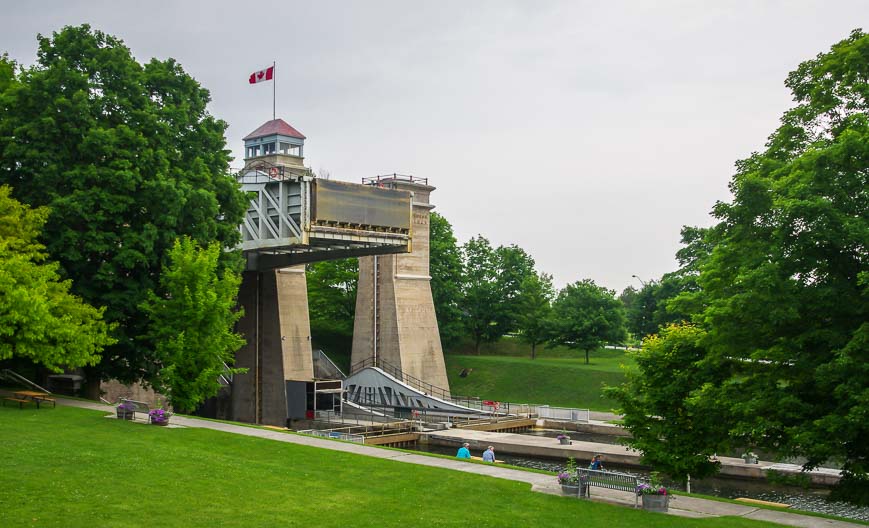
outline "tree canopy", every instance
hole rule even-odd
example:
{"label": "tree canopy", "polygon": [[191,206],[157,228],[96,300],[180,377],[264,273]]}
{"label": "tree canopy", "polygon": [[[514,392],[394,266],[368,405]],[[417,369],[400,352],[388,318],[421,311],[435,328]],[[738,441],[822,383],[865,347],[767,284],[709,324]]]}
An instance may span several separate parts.
{"label": "tree canopy", "polygon": [[585,352],[586,363],[589,363],[589,353],[606,343],[621,342],[626,336],[624,310],[620,301],[615,298],[615,292],[596,285],[592,280],[586,279],[568,285],[558,293],[552,308],[552,343]]}
{"label": "tree canopy", "polygon": [[65,367],[77,367],[94,364],[99,361],[102,349],[115,341],[108,335],[110,328],[102,319],[104,309],[96,309],[68,292],[72,282],[59,279],[58,264],[47,261],[44,247],[36,240],[49,212],[44,208],[32,209],[11,198],[9,186],[0,186],[0,293],[0,360],[16,357],[25,357],[59,373]]}
{"label": "tree canopy", "polygon": [[430,262],[431,288],[435,310],[437,317],[440,336],[443,346],[447,347],[457,342],[463,335],[463,326],[461,306],[462,300],[462,277],[463,265],[461,251],[458,245],[451,225],[445,218],[436,212],[432,212],[430,216]]}
{"label": "tree canopy", "polygon": [[192,411],[207,398],[215,395],[219,388],[218,378],[223,373],[231,374],[245,371],[228,367],[234,362],[235,352],[244,345],[244,339],[233,331],[234,324],[243,314],[235,309],[240,280],[238,275],[229,271],[221,273],[219,262],[221,248],[215,241],[208,248],[200,248],[188,237],[178,240],[169,252],[169,264],[164,267],[160,278],[159,293],[151,293],[142,306],[150,321],[147,337],[157,344],[155,362],[159,370],[152,383],[158,391],[167,395],[173,407],[180,411]]}
{"label": "tree canopy", "polygon": [[706,334],[701,328],[687,324],[664,327],[659,334],[647,336],[640,352],[634,354],[639,372],[628,371],[626,375],[629,382],[619,388],[606,388],[607,395],[618,401],[624,415],[623,426],[632,433],[629,445],[642,453],[644,463],[683,481],[690,475],[698,479],[716,473],[720,465],[712,456],[719,452],[724,452],[729,444],[726,432],[719,425],[724,422],[720,409],[695,395],[702,393],[705,383],[727,375],[705,360],[706,354],[701,343]]}
{"label": "tree canopy", "polygon": [[[807,469],[832,459],[842,463],[844,474],[841,490],[855,493],[850,497],[869,502],[869,419],[869,301],[869,266],[869,116],[869,36],[857,30],[827,52],[801,64],[786,80],[797,104],[783,115],[780,126],[769,138],[766,149],[738,162],[730,187],[734,200],[716,204],[712,213],[719,223],[694,237],[691,255],[683,254],[696,271],[697,290],[680,295],[675,302],[697,310],[693,320],[705,332],[699,344],[705,354],[686,361],[684,370],[697,368],[698,384],[689,396],[700,406],[715,407],[728,416],[718,426],[735,445],[763,447],[782,456],[805,456]],[[646,377],[632,387],[647,392],[664,389],[669,380]],[[678,420],[675,410],[660,415],[667,420]],[[715,365],[714,373],[703,365]]]}
{"label": "tree canopy", "polygon": [[551,318],[552,314],[551,304],[554,297],[554,292],[551,275],[543,273],[539,274],[535,273],[525,278],[520,286],[520,291],[516,314],[519,333],[520,338],[531,346],[531,359],[535,359],[537,345],[543,343],[550,336],[552,324]]}
{"label": "tree canopy", "polygon": [[38,36],[37,63],[24,69],[12,68],[14,78],[8,79],[8,66],[0,68],[0,101],[0,184],[12,185],[14,197],[33,206],[49,205],[50,213],[42,236],[51,259],[59,263],[65,277],[73,280],[72,291],[94,305],[106,307],[106,320],[117,324],[113,333],[118,342],[110,347],[96,369],[88,372],[91,382],[112,376],[126,382],[154,376],[153,344],[137,338],[144,334],[147,321],[140,308],[148,292],[154,289],[170,248],[178,237],[187,235],[203,246],[217,241],[222,248],[235,246],[246,200],[228,171],[229,154],[224,142],[225,123],[208,114],[209,93],[173,59],[138,64],[121,40],[86,26],[64,28],[50,37]]}
{"label": "tree canopy", "polygon": [[358,280],[358,258],[349,258],[306,264],[306,278],[308,294],[308,304],[312,338],[317,344],[330,352],[349,356],[352,341]]}

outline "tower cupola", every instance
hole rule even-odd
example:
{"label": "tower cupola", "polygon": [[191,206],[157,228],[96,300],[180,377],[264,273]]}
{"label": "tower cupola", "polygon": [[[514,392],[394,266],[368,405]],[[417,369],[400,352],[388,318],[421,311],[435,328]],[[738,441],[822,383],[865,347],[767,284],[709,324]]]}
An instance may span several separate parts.
{"label": "tower cupola", "polygon": [[304,146],[305,136],[282,119],[275,119],[265,123],[254,131],[243,138],[245,149],[245,166],[264,162],[276,166],[284,166],[304,168]]}

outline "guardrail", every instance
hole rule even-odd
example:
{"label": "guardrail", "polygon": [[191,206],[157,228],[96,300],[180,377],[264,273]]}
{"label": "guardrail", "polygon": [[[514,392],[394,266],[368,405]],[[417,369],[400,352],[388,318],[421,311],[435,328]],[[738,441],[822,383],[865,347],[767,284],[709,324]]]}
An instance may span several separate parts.
{"label": "guardrail", "polygon": [[557,420],[579,422],[588,422],[590,418],[590,413],[589,409],[581,409],[557,407],[551,407],[547,405],[537,406],[537,414],[539,418],[547,418]]}
{"label": "guardrail", "polygon": [[296,431],[299,433],[319,437],[347,441],[364,444],[365,438],[363,435],[324,430],[318,430],[312,429],[310,430],[304,430]]}

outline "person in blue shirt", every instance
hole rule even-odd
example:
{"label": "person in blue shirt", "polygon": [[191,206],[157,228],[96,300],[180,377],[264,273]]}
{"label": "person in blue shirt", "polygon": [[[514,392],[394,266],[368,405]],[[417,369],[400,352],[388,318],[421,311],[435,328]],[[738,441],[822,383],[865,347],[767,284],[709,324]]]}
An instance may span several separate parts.
{"label": "person in blue shirt", "polygon": [[488,446],[488,449],[483,453],[482,457],[484,462],[488,462],[493,463],[495,462],[495,457],[494,450],[493,446]]}
{"label": "person in blue shirt", "polygon": [[604,470],[601,459],[601,455],[597,454],[598,455],[595,455],[589,466],[589,469],[596,470],[600,470],[600,471]]}
{"label": "person in blue shirt", "polygon": [[470,452],[468,448],[469,447],[469,443],[464,443],[462,447],[458,450],[456,457],[462,459],[470,459],[471,457]]}

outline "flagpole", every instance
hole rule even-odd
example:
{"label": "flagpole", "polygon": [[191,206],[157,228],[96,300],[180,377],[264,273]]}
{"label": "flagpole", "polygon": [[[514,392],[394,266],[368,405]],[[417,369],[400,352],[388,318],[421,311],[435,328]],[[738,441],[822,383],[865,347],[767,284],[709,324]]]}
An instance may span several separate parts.
{"label": "flagpole", "polygon": [[277,119],[276,118],[276,69],[275,67],[276,63],[277,62],[273,61],[273,120]]}

